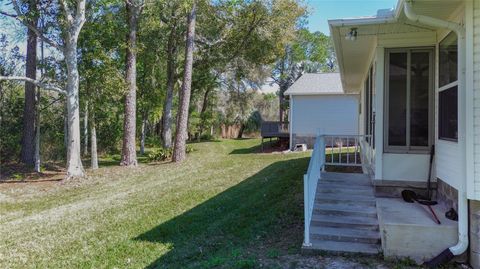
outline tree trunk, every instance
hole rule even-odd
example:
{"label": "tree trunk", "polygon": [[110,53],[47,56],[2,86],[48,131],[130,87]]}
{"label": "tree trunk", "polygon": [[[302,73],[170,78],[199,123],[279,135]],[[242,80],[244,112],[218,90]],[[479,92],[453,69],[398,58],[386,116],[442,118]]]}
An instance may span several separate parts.
{"label": "tree trunk", "polygon": [[37,90],[36,107],[36,112],[37,110],[36,117],[36,125],[35,146],[35,152],[34,154],[35,170],[38,174],[39,173],[41,172],[41,168],[40,149],[40,134],[41,136],[40,127],[40,89]]}
{"label": "tree trunk", "polygon": [[120,165],[127,166],[137,166],[136,145],[136,69],[136,63],[137,47],[136,49],[137,28],[138,18],[140,14],[140,7],[131,4],[130,1],[126,1],[127,15],[129,30],[127,37],[126,60],[126,70],[127,94],[125,100],[124,132],[122,152],[122,157]]}
{"label": "tree trunk", "polygon": [[144,155],[145,153],[145,147],[146,129],[147,113],[143,113],[142,116],[141,133],[140,153],[140,154]]}
{"label": "tree trunk", "polygon": [[243,124],[241,124],[237,137],[237,139],[241,139],[243,136],[244,131],[245,127],[245,125]]}
{"label": "tree trunk", "polygon": [[188,14],[187,27],[187,31],[185,51],[185,61],[184,74],[181,92],[180,93],[180,100],[178,112],[178,117],[176,129],[175,143],[174,147],[173,162],[182,162],[186,157],[186,146],[188,122],[188,116],[191,90],[192,74],[194,39],[195,33],[196,11],[196,4],[194,0],[189,16]]}
{"label": "tree trunk", "polygon": [[[23,124],[21,156],[21,161],[28,165],[35,165],[35,132],[36,104],[35,100],[36,90],[36,86],[31,83],[25,83],[25,100],[23,114]],[[37,51],[37,36],[35,32],[29,29],[27,33],[26,70],[26,77],[36,79]],[[36,14],[30,23],[36,26],[38,22],[38,17]],[[30,5],[31,13],[35,13],[35,3]]]}
{"label": "tree trunk", "polygon": [[207,109],[208,105],[208,99],[211,88],[207,88],[204,94],[202,106],[200,113],[200,120],[201,120],[199,128],[199,133],[198,140],[200,141],[202,135],[205,128],[205,122],[204,115]]}
{"label": "tree trunk", "polygon": [[165,101],[163,110],[162,123],[162,139],[164,148],[171,148],[172,144],[172,116],[173,96],[175,80],[175,65],[176,43],[175,45],[176,22],[174,22],[169,37],[167,47],[167,88]]}
{"label": "tree trunk", "polygon": [[72,34],[68,34],[64,51],[65,60],[68,74],[67,79],[67,97],[66,95],[67,105],[68,131],[67,164],[67,178],[74,177],[83,177],[85,174],[81,159],[80,119],[79,94],[79,76],[77,62],[77,41],[78,35],[72,36]]}
{"label": "tree trunk", "polygon": [[88,154],[88,139],[89,141],[88,134],[88,101],[87,101],[85,106],[84,117],[84,156],[87,156]]}
{"label": "tree trunk", "polygon": [[97,147],[96,128],[94,117],[92,117],[91,122],[91,167],[93,170],[98,169],[98,164]]}

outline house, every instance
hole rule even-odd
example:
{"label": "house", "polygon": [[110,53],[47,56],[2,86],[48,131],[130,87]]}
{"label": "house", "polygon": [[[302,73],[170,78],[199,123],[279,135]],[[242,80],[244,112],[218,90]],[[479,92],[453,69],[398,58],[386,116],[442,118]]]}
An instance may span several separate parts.
{"label": "house", "polygon": [[[322,172],[324,166],[329,163],[325,153],[325,136],[318,136],[304,183],[305,207],[305,233],[304,248],[309,249],[330,249],[342,251],[356,251],[355,244],[374,253],[375,241],[380,236],[379,249],[387,256],[411,257],[432,267],[464,253],[468,253],[470,264],[475,268],[480,268],[480,1],[462,0],[437,1],[425,0],[399,0],[395,10],[379,10],[375,16],[330,20],[329,24],[338,61],[342,86],[345,93],[360,94],[360,153],[365,175],[348,176]],[[430,178],[433,189],[431,198],[440,202],[432,208],[443,223],[436,224],[427,208],[419,205],[404,203],[400,197],[400,190],[413,189],[420,193],[427,188]],[[446,219],[445,212],[452,207],[458,214],[458,221]],[[432,145],[434,154],[430,165]],[[335,223],[324,216],[337,219]],[[362,227],[369,232],[359,232]],[[370,193],[373,189],[373,203]],[[338,217],[348,215],[348,219]]]}
{"label": "house", "polygon": [[339,73],[306,73],[294,82],[284,95],[289,96],[290,108],[290,122],[289,120],[290,146],[291,150],[297,144],[307,144],[307,147],[311,148],[318,133],[335,135],[334,134],[354,135],[358,134],[358,104],[359,102],[357,93],[344,93]]}

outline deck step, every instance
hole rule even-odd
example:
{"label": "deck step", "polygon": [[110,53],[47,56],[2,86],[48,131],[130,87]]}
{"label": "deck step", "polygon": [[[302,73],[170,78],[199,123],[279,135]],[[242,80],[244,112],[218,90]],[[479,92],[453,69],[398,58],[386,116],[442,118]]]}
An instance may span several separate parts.
{"label": "deck step", "polygon": [[363,195],[370,196],[374,197],[374,191],[369,187],[364,189],[352,188],[345,188],[343,185],[338,185],[341,186],[342,187],[336,187],[339,186],[335,184],[331,184],[326,183],[322,184],[318,184],[317,190],[317,194],[320,193],[334,194],[349,195]]}
{"label": "deck step", "polygon": [[363,205],[343,204],[316,202],[314,205],[314,212],[316,213],[328,215],[337,215],[352,216],[375,217],[377,216],[376,207],[374,206]]}
{"label": "deck step", "polygon": [[351,185],[372,186],[372,183],[370,178],[366,175],[362,174],[358,174],[334,173],[322,173],[321,177],[321,181],[326,182],[345,184]]}
{"label": "deck step", "polygon": [[312,217],[310,224],[310,241],[313,245],[306,249],[340,252],[348,252],[374,254],[378,254],[381,248],[380,242],[381,240],[377,216],[376,201],[374,194],[374,189],[370,179],[367,175],[361,174],[353,174],[324,172],[318,183],[316,192]]}
{"label": "deck step", "polygon": [[340,179],[359,180],[363,180],[370,181],[370,177],[366,174],[358,173],[349,173],[329,172],[322,172],[321,177],[327,179]]}
{"label": "deck step", "polygon": [[358,205],[375,206],[376,202],[375,197],[372,195],[345,194],[338,194],[317,192],[315,199],[315,201],[320,203],[335,204],[339,204],[339,203],[343,204]]}
{"label": "deck step", "polygon": [[311,239],[312,246],[307,248],[309,249],[326,251],[337,252],[344,252],[357,253],[370,254],[374,255],[380,253],[380,246],[377,244],[358,243],[346,242],[330,241],[315,239]]}
{"label": "deck step", "polygon": [[380,235],[378,231],[360,229],[350,228],[333,227],[319,226],[312,226],[310,230],[311,238],[313,238],[328,241],[348,242],[359,243],[377,244],[380,243]]}
{"label": "deck step", "polygon": [[347,192],[352,193],[350,192],[364,191],[368,191],[372,193],[373,193],[373,188],[372,186],[362,185],[355,185],[340,183],[331,182],[323,181],[323,179],[320,179],[318,183],[317,190],[330,190],[343,192]]}
{"label": "deck step", "polygon": [[338,216],[330,215],[318,214],[314,213],[312,216],[311,226],[333,227],[346,228],[355,228],[369,230],[379,230],[377,218],[371,217],[346,216],[336,215]]}

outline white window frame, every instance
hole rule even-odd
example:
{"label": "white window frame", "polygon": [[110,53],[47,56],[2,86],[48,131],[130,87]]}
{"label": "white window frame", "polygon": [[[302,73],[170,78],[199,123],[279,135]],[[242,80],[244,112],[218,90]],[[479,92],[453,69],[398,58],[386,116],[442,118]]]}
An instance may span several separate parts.
{"label": "white window frame", "polygon": [[[436,134],[436,138],[440,141],[444,141],[454,143],[458,143],[458,137],[457,139],[445,137],[441,137],[440,134],[440,104],[438,104],[438,118],[437,122],[438,126],[438,134]],[[456,86],[457,88],[457,104],[458,102],[458,94],[460,89],[458,88],[459,84],[458,81],[458,77],[457,75],[457,80],[451,82],[440,87],[438,84],[437,94],[440,95],[440,93],[444,91],[452,88]],[[438,57],[440,57],[440,45],[451,33],[456,34],[452,32],[447,33],[439,43],[438,41]],[[439,71],[438,72],[438,83],[440,83],[440,59],[438,59],[437,67]],[[458,122],[459,118],[459,111],[460,107],[457,106],[457,133],[459,130]],[[457,50],[457,54],[458,56],[458,52]],[[457,68],[459,68],[458,65]]]}
{"label": "white window frame", "polygon": [[[384,79],[385,83],[384,104],[384,153],[390,153],[417,154],[429,154],[431,146],[434,144],[435,138],[435,122],[434,118],[435,110],[435,47],[413,47],[411,48],[389,48],[385,49],[385,60],[384,62],[385,66]],[[430,52],[430,64],[429,89],[429,112],[428,127],[429,131],[428,142],[428,146],[411,146],[410,143],[410,109],[411,77],[410,72],[411,64],[411,52]],[[389,75],[390,53],[403,53],[407,53],[407,78],[406,109],[406,146],[399,146],[389,145],[389,103]]]}

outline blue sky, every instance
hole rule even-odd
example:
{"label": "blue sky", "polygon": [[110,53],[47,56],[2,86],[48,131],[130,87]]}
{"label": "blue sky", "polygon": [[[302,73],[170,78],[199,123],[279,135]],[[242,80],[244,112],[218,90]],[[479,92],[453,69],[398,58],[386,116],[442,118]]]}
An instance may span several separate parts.
{"label": "blue sky", "polygon": [[328,19],[333,19],[354,17],[375,15],[378,9],[394,8],[398,0],[305,0],[312,11],[308,19],[308,28],[312,31],[321,31],[329,36]]}

